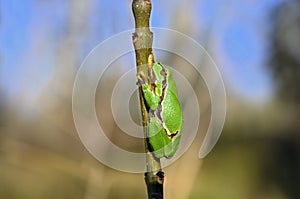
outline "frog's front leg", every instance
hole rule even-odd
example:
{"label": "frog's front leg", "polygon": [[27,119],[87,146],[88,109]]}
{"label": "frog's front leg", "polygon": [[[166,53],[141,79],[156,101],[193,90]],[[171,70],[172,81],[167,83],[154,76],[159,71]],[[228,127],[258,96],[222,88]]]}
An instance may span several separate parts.
{"label": "frog's front leg", "polygon": [[151,110],[156,110],[159,104],[160,100],[160,96],[156,95],[156,93],[152,91],[151,85],[147,84],[143,84],[142,87],[143,94],[146,102],[148,106]]}
{"label": "frog's front leg", "polygon": [[156,110],[160,101],[160,97],[155,91],[155,87],[153,87],[153,84],[150,84],[146,83],[146,78],[143,72],[139,72],[137,73],[138,85],[142,87],[142,90],[144,98],[148,107],[153,110]]}

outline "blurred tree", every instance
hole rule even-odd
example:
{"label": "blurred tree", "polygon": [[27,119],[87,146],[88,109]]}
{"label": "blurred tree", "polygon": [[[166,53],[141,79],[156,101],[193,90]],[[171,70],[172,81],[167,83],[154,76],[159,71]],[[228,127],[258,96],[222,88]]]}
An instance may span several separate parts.
{"label": "blurred tree", "polygon": [[271,50],[269,68],[274,76],[278,97],[284,108],[288,113],[287,124],[283,124],[287,121],[282,121],[283,125],[282,128],[277,130],[281,136],[277,137],[272,144],[270,152],[267,159],[266,167],[264,173],[267,183],[280,188],[286,194],[288,198],[296,199],[300,198],[300,191],[298,188],[300,176],[300,158],[299,154],[300,150],[299,125],[300,101],[300,36],[300,0],[283,1],[274,11],[271,17],[273,28],[271,36]]}
{"label": "blurred tree", "polygon": [[299,89],[300,81],[300,19],[300,0],[291,0],[283,3],[278,6],[272,16],[273,23],[272,38],[271,54],[271,58],[269,66],[274,76],[275,81],[277,85],[278,93],[280,98],[288,101],[298,106],[300,101],[300,87]]}

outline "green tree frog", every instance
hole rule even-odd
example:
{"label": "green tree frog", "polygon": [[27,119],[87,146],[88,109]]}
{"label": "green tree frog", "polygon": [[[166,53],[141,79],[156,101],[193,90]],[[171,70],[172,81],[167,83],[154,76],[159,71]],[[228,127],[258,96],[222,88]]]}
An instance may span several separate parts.
{"label": "green tree frog", "polygon": [[146,129],[148,142],[148,146],[156,158],[163,158],[161,157],[171,158],[175,153],[178,148],[182,132],[183,120],[182,111],[178,97],[176,84],[172,76],[171,70],[162,64],[153,61],[153,55],[150,55],[148,59],[148,83],[145,82],[145,76],[141,73],[137,74],[138,81],[141,87],[144,98],[149,110]]}

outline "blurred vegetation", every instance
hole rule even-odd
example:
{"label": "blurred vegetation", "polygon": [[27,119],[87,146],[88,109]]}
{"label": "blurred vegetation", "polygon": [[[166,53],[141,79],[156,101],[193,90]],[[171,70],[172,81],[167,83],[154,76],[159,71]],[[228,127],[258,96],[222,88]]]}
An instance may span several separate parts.
{"label": "blurred vegetation", "polygon": [[289,103],[296,108],[299,107],[300,97],[300,87],[299,89],[300,81],[300,37],[300,11],[299,13],[300,5],[300,0],[291,0],[286,2],[285,2],[275,10],[272,16],[272,22],[273,26],[271,38],[272,45],[271,50],[271,59],[269,67],[274,77],[278,91],[278,96],[283,100]]}
{"label": "blurred vegetation", "polygon": [[[208,96],[203,80],[194,78],[194,70],[189,70],[186,63],[175,56],[161,52],[157,56],[165,62],[181,67],[177,69],[188,77],[197,92],[202,93],[199,97],[201,116],[199,135],[191,147],[185,155],[165,170],[166,175],[165,190],[166,198],[179,199],[196,199],[200,198],[209,199],[300,199],[300,191],[297,187],[300,183],[300,158],[299,119],[300,91],[299,87],[300,71],[300,13],[300,0],[290,0],[280,4],[270,16],[270,23],[273,28],[270,32],[269,42],[270,48],[268,72],[274,77],[276,96],[266,102],[253,103],[235,93],[228,87],[228,107],[226,124],[221,138],[212,153],[204,160],[198,160],[197,155],[203,135],[207,128],[210,116]],[[70,1],[68,16],[68,23],[64,26],[56,48],[49,83],[44,85],[36,98],[27,98],[26,84],[22,85],[25,91],[13,99],[6,96],[7,88],[1,87],[0,94],[0,198],[19,199],[61,199],[65,198],[84,199],[146,198],[146,188],[142,175],[122,173],[108,168],[91,157],[79,140],[73,122],[71,106],[72,88],[76,71],[80,64],[81,47],[89,33],[86,21],[90,20],[89,13],[93,6],[90,1]],[[98,117],[109,137],[118,145],[131,151],[142,151],[142,141],[128,137],[115,125],[110,109],[110,97],[113,84],[125,71],[123,62],[116,62],[106,71],[107,75],[106,84],[100,84],[97,90],[96,103]],[[173,22],[175,28],[186,33],[200,32],[203,36],[208,50],[213,48],[212,32],[214,23],[205,30],[199,30],[191,24],[194,17],[189,12],[192,6],[192,0],[182,8],[178,6],[173,13],[181,18]],[[43,55],[43,38],[37,37],[35,41],[38,49],[35,56]],[[28,82],[35,82],[35,75],[28,77]],[[199,63],[205,64],[205,60],[199,59]],[[50,1],[38,2],[47,5]],[[104,34],[104,30],[99,30],[99,34]],[[217,62],[221,62],[220,58],[216,57]]]}
{"label": "blurred vegetation", "polygon": [[274,78],[277,91],[277,98],[278,98],[283,110],[289,112],[288,121],[289,125],[276,129],[276,133],[281,136],[274,140],[271,147],[274,157],[268,158],[265,170],[265,181],[270,182],[279,187],[286,194],[288,198],[300,198],[300,190],[297,188],[300,183],[300,127],[299,123],[300,113],[300,39],[300,0],[291,0],[283,3],[274,11],[271,19],[273,24],[273,28],[271,38],[271,52],[269,68]]}

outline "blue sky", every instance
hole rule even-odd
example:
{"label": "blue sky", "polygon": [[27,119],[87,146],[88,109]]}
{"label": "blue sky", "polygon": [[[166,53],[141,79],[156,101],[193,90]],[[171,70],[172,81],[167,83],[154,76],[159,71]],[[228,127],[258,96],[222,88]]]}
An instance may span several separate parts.
{"label": "blue sky", "polygon": [[[243,1],[235,0],[222,1],[218,0],[199,0],[190,6],[195,26],[203,31],[212,27],[211,37],[214,42],[209,51],[212,55],[217,57],[218,63],[221,67],[228,87],[241,96],[255,100],[268,98],[272,92],[272,81],[266,70],[268,51],[268,34],[269,28],[268,15],[271,9],[278,4],[280,0],[247,0]],[[1,58],[0,84],[8,97],[14,97],[23,90],[26,84],[28,95],[34,95],[40,86],[48,81],[47,77],[51,74],[55,61],[56,49],[64,40],[69,21],[70,7],[70,1],[51,0],[47,1],[31,0],[22,1],[16,0],[2,0],[1,5],[1,32],[0,36]],[[98,43],[119,32],[133,28],[133,20],[129,0],[125,1],[97,0],[91,0],[86,25],[87,30],[79,44],[82,58]],[[152,26],[159,27],[174,28],[172,18],[173,9],[179,9],[183,1],[175,0],[167,0],[163,1],[153,0]],[[201,43],[201,34],[189,35]]]}

